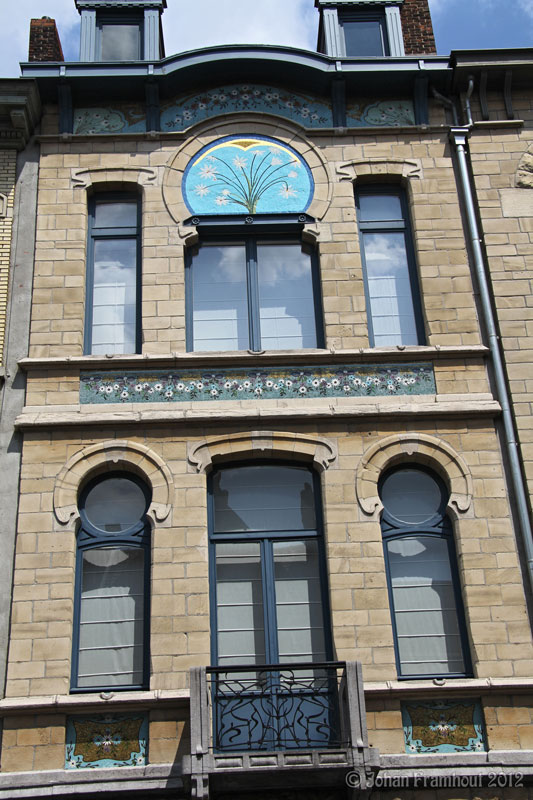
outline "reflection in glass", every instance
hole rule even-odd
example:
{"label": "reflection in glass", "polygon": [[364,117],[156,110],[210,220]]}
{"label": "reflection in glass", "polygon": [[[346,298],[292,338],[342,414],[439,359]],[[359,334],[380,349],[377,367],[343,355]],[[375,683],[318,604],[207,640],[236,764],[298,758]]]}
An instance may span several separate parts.
{"label": "reflection in glass", "polygon": [[359,218],[360,222],[371,221],[403,221],[403,215],[401,205],[401,201],[399,195],[379,193],[380,194],[360,194],[359,199]]}
{"label": "reflection in glass", "polygon": [[380,56],[385,55],[383,38],[382,21],[378,19],[362,19],[351,21],[342,21],[342,27],[344,32],[346,55],[355,57],[376,56]]}
{"label": "reflection in glass", "polygon": [[143,681],[144,591],[144,549],[98,548],[85,551],[82,555],[82,579],[80,613],[78,683],[79,688],[108,686],[140,685]]}
{"label": "reflection in glass", "polygon": [[140,49],[140,26],[137,24],[101,24],[101,61],[122,61],[137,60],[141,58]]}
{"label": "reflection in glass", "polygon": [[137,269],[136,259],[137,245],[135,238],[129,239],[96,239],[94,243],[94,276],[92,332],[92,354],[123,353],[134,353],[136,349],[136,291]]}
{"label": "reflection in glass", "polygon": [[261,335],[261,348],[276,350],[317,347],[311,259],[310,254],[305,252],[301,245],[296,244],[258,244],[257,251]]}
{"label": "reflection in glass", "polygon": [[326,660],[323,609],[318,557],[318,544],[316,540],[293,540],[273,542],[274,571],[279,663],[314,662],[322,662]]}
{"label": "reflection in glass", "polygon": [[415,524],[420,524],[429,520],[436,515],[443,503],[443,498],[441,490],[437,482],[424,470],[402,468],[391,473],[384,479],[380,489],[380,495],[387,512],[401,522]]}
{"label": "reflection in glass", "polygon": [[137,227],[137,202],[107,202],[99,200],[95,205],[94,227],[99,228],[132,227]]}
{"label": "reflection in glass", "polygon": [[147,505],[145,494],[137,483],[128,478],[116,477],[103,480],[96,484],[87,494],[84,505],[84,512],[90,523],[100,530],[108,532],[119,532],[127,530],[139,522],[146,511]]}
{"label": "reflection in glass", "polygon": [[247,277],[246,270],[246,251],[244,243],[234,245],[214,245],[201,247],[192,259],[193,303],[193,351],[244,350],[249,348]]}
{"label": "reflection in glass", "polygon": [[219,666],[235,664],[264,664],[266,655],[264,621],[263,594],[260,549],[260,543],[241,543],[216,544],[217,621],[217,645]]}
{"label": "reflection in glass", "polygon": [[312,530],[316,528],[316,524],[313,489],[309,470],[300,467],[286,466],[255,465],[244,468],[226,468],[217,472],[214,478],[214,502],[215,516],[214,531],[218,533],[236,531],[279,531]]}
{"label": "reflection in glass", "polygon": [[363,232],[362,236],[365,259],[367,283],[375,346],[387,346],[399,344],[408,345],[418,345],[418,339],[404,232]]}
{"label": "reflection in glass", "polygon": [[390,575],[400,664],[403,675],[419,675],[461,673],[465,670],[458,617],[452,578],[448,545],[445,539],[427,536],[408,536],[387,541]]}

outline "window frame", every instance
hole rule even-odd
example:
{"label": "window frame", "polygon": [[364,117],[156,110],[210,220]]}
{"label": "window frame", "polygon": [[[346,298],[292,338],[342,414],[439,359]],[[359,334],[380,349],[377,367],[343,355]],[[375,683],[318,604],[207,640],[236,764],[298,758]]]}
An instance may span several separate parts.
{"label": "window frame", "polygon": [[[367,265],[363,236],[364,232],[395,233],[400,232],[404,234],[409,281],[417,339],[416,345],[408,345],[401,342],[399,346],[423,346],[427,343],[425,329],[421,290],[414,246],[410,213],[405,190],[399,184],[381,184],[365,183],[355,189],[355,195],[356,215],[364,285],[369,346],[395,347],[399,344],[376,345],[370,295]],[[367,196],[386,195],[394,195],[399,198],[402,215],[402,220],[384,220],[362,221],[360,211],[360,196]]]}
{"label": "window frame", "polygon": [[[382,58],[390,56],[390,51],[389,36],[386,16],[385,11],[385,6],[374,10],[352,11],[338,9],[338,25],[344,51],[344,56],[348,58]],[[363,56],[357,53],[348,53],[346,34],[344,28],[344,23],[352,23],[365,22],[368,21],[377,21],[380,25],[382,48],[382,52]]]}
{"label": "window frame", "polygon": [[[296,348],[304,350],[325,348],[322,298],[318,252],[315,246],[303,240],[300,233],[281,229],[277,232],[271,228],[265,229],[255,225],[253,231],[243,227],[237,227],[229,231],[220,225],[220,234],[212,230],[202,235],[197,243],[186,250],[185,267],[186,335],[186,352],[213,352],[194,349],[194,328],[193,257],[202,246],[231,245],[244,244],[246,259],[248,331],[248,347],[243,349],[255,352],[262,352],[260,328],[260,308],[257,253],[257,245],[263,243],[296,244],[309,249],[313,297],[313,306],[315,321],[316,345],[311,348]],[[285,350],[274,350],[270,352],[282,353],[295,348],[289,348]],[[223,352],[242,352],[237,349]]]}
{"label": "window frame", "polygon": [[[209,552],[209,581],[211,648],[211,665],[218,665],[218,625],[217,602],[216,543],[259,542],[262,579],[263,614],[265,626],[265,653],[274,657],[279,654],[277,618],[276,610],[272,544],[276,541],[299,540],[317,540],[318,565],[323,619],[324,645],[327,662],[333,659],[333,642],[331,612],[329,597],[329,588],[320,479],[318,473],[307,464],[297,461],[262,460],[227,462],[218,465],[208,474],[207,489],[207,509]],[[214,480],[217,473],[227,468],[247,468],[252,466],[297,467],[306,469],[312,477],[315,511],[316,529],[292,531],[260,531],[215,533],[214,528]],[[267,666],[278,666],[279,660],[267,659]]]}
{"label": "window frame", "polygon": [[[131,472],[121,471],[114,471],[98,475],[87,483],[80,493],[78,504],[80,520],[76,541],[75,584],[73,624],[70,693],[112,692],[144,690],[149,689],[150,663],[151,549],[151,528],[145,512],[139,521],[126,530],[119,533],[106,533],[92,524],[85,513],[85,501],[90,491],[100,483],[112,478],[126,478],[139,486],[145,496],[147,510],[151,501],[151,493],[146,483]],[[110,549],[144,549],[143,610],[143,679],[141,684],[84,686],[79,687],[79,664],[80,630],[83,572],[83,555],[86,551],[103,548]]]}
{"label": "window frame", "polygon": [[[103,357],[106,354],[93,354],[92,350],[93,346],[94,274],[95,242],[101,240],[136,240],[136,302],[135,325],[135,353],[113,353],[117,355],[127,355],[138,354],[142,352],[142,201],[140,195],[134,191],[128,192],[98,192],[90,196],[88,203],[88,222],[86,272],[85,301],[84,346],[83,351],[84,355],[99,355]],[[126,226],[114,228],[98,228],[95,224],[96,206],[100,203],[117,203],[120,202],[136,202],[136,226]]]}
{"label": "window frame", "polygon": [[[421,464],[415,462],[396,465],[383,473],[378,482],[378,488],[381,499],[381,488],[385,480],[393,473],[406,469],[415,469],[429,475],[437,484],[441,490],[442,499],[438,510],[432,517],[420,523],[403,523],[391,514],[384,505],[380,521],[392,627],[398,680],[424,680],[473,677],[472,665],[464,603],[461,588],[458,563],[452,524],[446,513],[448,490],[441,478],[435,472]],[[403,674],[399,649],[397,625],[389,556],[387,542],[413,537],[411,536],[436,538],[446,542],[455,606],[464,666],[464,672],[426,673]]]}
{"label": "window frame", "polygon": [[104,33],[102,28],[106,25],[119,26],[136,26],[138,34],[138,54],[137,58],[122,60],[124,59],[114,59],[113,62],[126,63],[129,61],[138,61],[144,59],[144,17],[139,15],[119,16],[114,15],[98,14],[96,18],[96,40],[95,44],[96,54],[96,62],[112,63],[103,59],[102,54]]}

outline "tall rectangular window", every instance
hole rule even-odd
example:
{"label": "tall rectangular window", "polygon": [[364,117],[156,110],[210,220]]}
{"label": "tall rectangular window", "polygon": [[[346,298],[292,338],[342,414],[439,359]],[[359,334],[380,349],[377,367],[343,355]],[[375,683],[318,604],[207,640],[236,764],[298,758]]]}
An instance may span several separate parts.
{"label": "tall rectangular window", "polygon": [[97,22],[97,52],[99,52],[99,61],[129,61],[142,59],[142,23],[135,20],[118,21],[114,19],[105,18]]}
{"label": "tall rectangular window", "polygon": [[400,188],[372,186],[358,190],[356,199],[367,309],[370,346],[417,345],[424,344],[425,340],[418,281],[405,196]]}
{"label": "tall rectangular window", "polygon": [[89,209],[89,232],[87,270],[85,340],[85,354],[124,354],[140,352],[141,344],[140,309],[141,305],[140,212],[140,202],[134,194],[103,195],[92,198]]}
{"label": "tall rectangular window", "polygon": [[194,351],[235,350],[281,350],[322,347],[319,305],[319,292],[315,255],[311,248],[299,242],[244,236],[236,239],[206,242],[189,254],[187,283],[188,321],[188,349]]}

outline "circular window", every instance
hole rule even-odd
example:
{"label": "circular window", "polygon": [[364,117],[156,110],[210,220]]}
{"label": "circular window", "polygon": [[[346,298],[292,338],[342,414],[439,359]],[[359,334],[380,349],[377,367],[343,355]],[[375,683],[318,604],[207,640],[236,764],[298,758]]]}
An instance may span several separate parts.
{"label": "circular window", "polygon": [[401,522],[416,525],[428,521],[438,513],[443,511],[443,505],[445,501],[445,492],[441,481],[437,479],[424,470],[415,468],[405,468],[393,471],[386,475],[380,486],[380,496],[386,511]]}
{"label": "circular window", "polygon": [[81,509],[88,522],[98,530],[108,533],[119,533],[127,530],[139,523],[146,512],[149,504],[149,498],[139,483],[130,477],[120,476],[106,477],[89,487],[81,504]]}

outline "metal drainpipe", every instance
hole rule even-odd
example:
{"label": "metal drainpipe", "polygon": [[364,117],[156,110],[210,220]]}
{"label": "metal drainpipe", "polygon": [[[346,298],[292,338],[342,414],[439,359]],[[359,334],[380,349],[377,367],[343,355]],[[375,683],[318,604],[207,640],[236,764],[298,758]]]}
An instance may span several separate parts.
{"label": "metal drainpipe", "polygon": [[505,443],[510,463],[512,483],[518,510],[520,529],[526,552],[530,585],[533,593],[533,534],[524,484],[522,476],[520,460],[499,342],[491,302],[489,286],[487,281],[471,183],[468,168],[466,152],[466,141],[470,134],[469,127],[451,127],[450,132],[450,139],[456,150],[461,186],[465,203],[469,233],[484,319],[488,335],[488,342],[493,364],[497,398],[501,406],[505,435]]}

